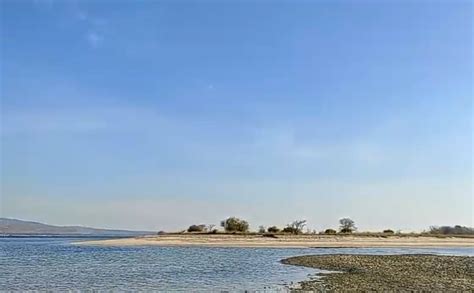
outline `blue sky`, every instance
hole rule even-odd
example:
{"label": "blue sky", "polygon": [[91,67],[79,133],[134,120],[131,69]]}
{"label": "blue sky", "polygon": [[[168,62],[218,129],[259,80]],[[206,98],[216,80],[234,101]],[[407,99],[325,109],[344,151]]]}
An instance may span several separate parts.
{"label": "blue sky", "polygon": [[337,227],[338,218],[351,216],[362,230],[392,229],[417,230],[433,225],[452,224],[473,225],[472,125],[472,4],[468,1],[57,1],[53,0],[18,1],[1,1],[2,62],[1,66],[2,216],[42,221],[54,224],[77,224],[116,228],[176,230],[194,223],[217,223],[226,216],[242,216],[254,225],[283,225],[295,219],[308,219],[310,229]]}

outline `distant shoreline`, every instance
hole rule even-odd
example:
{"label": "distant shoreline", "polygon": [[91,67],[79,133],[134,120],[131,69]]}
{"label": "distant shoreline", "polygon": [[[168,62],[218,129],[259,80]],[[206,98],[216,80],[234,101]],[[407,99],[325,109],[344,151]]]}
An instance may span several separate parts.
{"label": "distant shoreline", "polygon": [[11,234],[9,235],[0,235],[0,239],[17,238],[67,238],[90,239],[97,239],[101,240],[112,239],[120,239],[134,237],[136,236],[132,235],[94,235],[72,234]]}
{"label": "distant shoreline", "polygon": [[262,235],[204,234],[172,234],[166,235],[100,240],[74,242],[75,245],[125,246],[164,246],[231,247],[235,247],[290,248],[368,248],[385,247],[404,248],[417,247],[421,248],[426,247],[474,247],[474,238],[470,237],[442,237],[444,238],[425,236],[369,236],[349,235],[345,236],[333,235],[279,235],[271,237],[266,237]]}

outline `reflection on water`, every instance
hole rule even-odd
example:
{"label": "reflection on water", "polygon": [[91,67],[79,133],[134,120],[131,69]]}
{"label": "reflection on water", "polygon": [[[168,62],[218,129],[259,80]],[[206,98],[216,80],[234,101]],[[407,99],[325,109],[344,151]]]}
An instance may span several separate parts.
{"label": "reflection on water", "polygon": [[107,247],[70,245],[75,239],[33,238],[0,238],[0,290],[82,290],[86,289],[109,290],[183,290],[224,291],[263,290],[268,289],[285,291],[285,285],[308,278],[308,274],[314,274],[317,270],[280,264],[281,259],[292,256],[310,254],[353,253],[380,254],[423,253],[473,255],[473,250],[469,248],[434,249],[392,249],[388,248],[358,249],[328,249],[228,248],[140,247]]}

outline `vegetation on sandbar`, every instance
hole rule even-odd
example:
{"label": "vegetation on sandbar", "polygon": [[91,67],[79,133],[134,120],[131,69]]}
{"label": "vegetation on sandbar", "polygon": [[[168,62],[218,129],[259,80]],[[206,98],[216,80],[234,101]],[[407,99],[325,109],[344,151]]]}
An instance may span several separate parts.
{"label": "vegetation on sandbar", "polygon": [[[257,231],[251,231],[249,222],[243,219],[236,217],[228,217],[220,222],[220,226],[223,230],[218,230],[214,224],[195,224],[191,225],[186,229],[179,233],[210,234],[258,234],[267,236],[291,234],[294,235],[339,235],[378,236],[382,237],[395,236],[433,236],[437,237],[460,236],[474,236],[474,228],[457,225],[455,226],[432,226],[428,231],[424,231],[420,233],[403,233],[399,230],[395,231],[392,229],[385,229],[380,232],[359,232],[354,220],[346,217],[339,220],[339,229],[328,228],[321,231],[307,229],[307,220],[297,220],[293,221],[281,228],[275,225],[269,226],[268,228],[262,225],[258,226]],[[167,234],[160,230],[159,234]]]}

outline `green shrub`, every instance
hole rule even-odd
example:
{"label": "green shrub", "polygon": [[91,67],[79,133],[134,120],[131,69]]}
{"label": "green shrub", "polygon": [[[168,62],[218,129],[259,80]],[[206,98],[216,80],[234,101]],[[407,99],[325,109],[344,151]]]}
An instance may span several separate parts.
{"label": "green shrub", "polygon": [[432,234],[437,234],[448,235],[452,234],[465,235],[474,235],[474,228],[463,226],[457,225],[453,227],[451,226],[443,226],[439,227],[435,226],[430,227],[430,229],[429,233]]}
{"label": "green shrub", "polygon": [[341,228],[340,231],[340,233],[349,234],[347,233],[351,233],[354,231],[350,228]]}
{"label": "green shrub", "polygon": [[340,226],[340,232],[343,233],[351,233],[357,229],[353,220],[349,218],[343,218],[339,220]]}
{"label": "green shrub", "polygon": [[272,226],[270,227],[266,230],[270,233],[276,233],[280,232],[280,229],[279,228],[275,226]]}
{"label": "green shrub", "polygon": [[187,232],[204,232],[206,228],[206,226],[204,225],[191,225],[187,230]]}
{"label": "green shrub", "polygon": [[387,234],[394,234],[394,231],[390,229],[387,229],[382,231],[384,232],[382,233]]}
{"label": "green shrub", "polygon": [[261,233],[262,234],[266,232],[266,228],[262,225],[263,226],[259,226],[258,234],[259,233]]}
{"label": "green shrub", "polygon": [[286,226],[288,227],[283,228],[282,232],[284,233],[288,233],[297,234],[301,232],[296,228],[291,226],[290,226]]}
{"label": "green shrub", "polygon": [[324,234],[328,234],[332,235],[337,233],[337,231],[333,229],[326,229],[324,233]]}
{"label": "green shrub", "polygon": [[226,232],[247,232],[249,228],[249,225],[247,221],[235,217],[231,217],[227,219],[222,221],[221,222],[221,226],[224,228]]}

